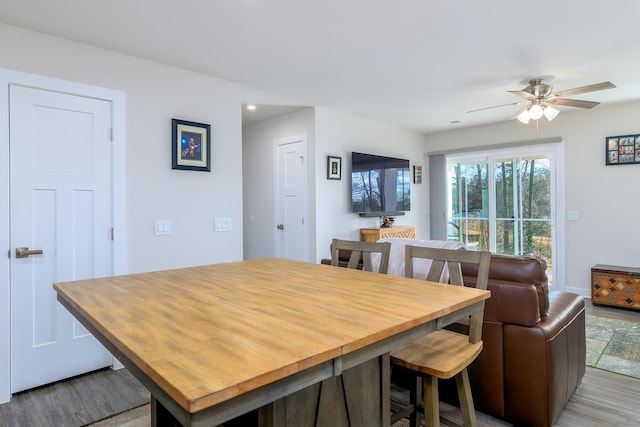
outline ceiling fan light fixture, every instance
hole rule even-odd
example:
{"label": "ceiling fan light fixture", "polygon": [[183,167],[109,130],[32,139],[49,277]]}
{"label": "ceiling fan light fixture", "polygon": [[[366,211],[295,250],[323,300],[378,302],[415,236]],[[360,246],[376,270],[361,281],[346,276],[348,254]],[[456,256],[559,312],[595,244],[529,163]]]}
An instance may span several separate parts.
{"label": "ceiling fan light fixture", "polygon": [[531,117],[530,116],[529,109],[525,109],[517,116],[517,120],[524,124],[527,124],[530,120]]}
{"label": "ceiling fan light fixture", "polygon": [[530,119],[536,120],[540,119],[543,115],[543,109],[541,105],[535,104],[529,108]]}
{"label": "ceiling fan light fixture", "polygon": [[544,115],[547,119],[549,121],[553,120],[559,113],[559,110],[551,106],[548,105],[544,107],[544,111],[543,113]]}
{"label": "ceiling fan light fixture", "polygon": [[517,102],[476,109],[466,112],[470,113],[508,105],[515,105],[526,104],[511,116],[511,120],[518,119],[522,124],[527,124],[532,120],[537,121],[544,116],[549,121],[553,120],[560,112],[549,104],[590,109],[597,106],[599,102],[570,99],[564,97],[585,93],[608,89],[617,87],[609,81],[557,92],[553,93],[553,86],[544,82],[543,78],[529,79],[529,86],[519,90],[509,90],[508,92],[525,99]]}

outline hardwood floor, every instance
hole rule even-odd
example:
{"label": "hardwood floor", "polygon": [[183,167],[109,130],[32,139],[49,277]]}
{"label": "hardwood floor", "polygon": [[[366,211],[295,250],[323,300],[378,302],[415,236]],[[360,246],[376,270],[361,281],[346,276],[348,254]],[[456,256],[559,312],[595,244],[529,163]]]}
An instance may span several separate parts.
{"label": "hardwood floor", "polygon": [[638,415],[638,402],[640,402],[640,380],[594,368],[588,367],[581,383],[556,422],[555,427],[570,427],[579,426],[583,427],[598,426],[640,426],[640,419]]}
{"label": "hardwood floor", "polygon": [[120,413],[149,402],[150,398],[148,391],[125,369],[115,371],[107,369],[85,375],[13,395],[10,402],[0,405],[0,427],[51,427],[55,426],[66,427],[82,426],[115,414]]}
{"label": "hardwood floor", "polygon": [[[81,426],[105,417],[136,407],[149,401],[149,394],[140,383],[124,369],[117,371],[105,370],[15,395],[9,403],[0,405],[0,427],[29,426],[57,426],[66,427]],[[637,410],[640,399],[640,379],[624,376],[593,368],[587,367],[584,378],[557,421],[556,427],[627,426],[640,426]],[[594,306],[587,300],[587,314],[616,318],[616,319],[640,322],[640,312]],[[489,427],[509,426],[511,424],[478,412],[478,425]],[[454,420],[459,410],[445,405],[441,410]]]}
{"label": "hardwood floor", "polygon": [[614,319],[635,322],[640,322],[640,310],[633,310],[600,305],[593,305],[590,299],[585,300],[586,304],[586,315],[592,315],[602,317],[606,317]]}
{"label": "hardwood floor", "polygon": [[[555,425],[557,427],[574,427],[617,426],[624,427],[640,426],[640,418],[638,414],[638,402],[640,402],[640,379],[617,374],[596,368],[586,367],[586,373],[581,384],[571,398]],[[640,323],[640,311],[603,306],[594,306],[588,298],[586,304],[586,314],[590,315]]]}

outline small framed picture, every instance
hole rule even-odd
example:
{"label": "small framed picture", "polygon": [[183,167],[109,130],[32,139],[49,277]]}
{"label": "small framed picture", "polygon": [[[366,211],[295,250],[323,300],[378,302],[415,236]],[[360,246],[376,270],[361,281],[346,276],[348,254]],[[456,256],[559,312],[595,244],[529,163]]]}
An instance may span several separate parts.
{"label": "small framed picture", "polygon": [[341,180],[341,168],[342,158],[334,156],[327,156],[327,179],[337,180]]}
{"label": "small framed picture", "polygon": [[211,142],[210,139],[210,125],[206,124],[176,119],[172,119],[172,169],[176,169],[211,172],[210,153]]}
{"label": "small framed picture", "polygon": [[420,165],[414,165],[413,168],[413,180],[414,184],[421,184],[422,182],[422,166]]}

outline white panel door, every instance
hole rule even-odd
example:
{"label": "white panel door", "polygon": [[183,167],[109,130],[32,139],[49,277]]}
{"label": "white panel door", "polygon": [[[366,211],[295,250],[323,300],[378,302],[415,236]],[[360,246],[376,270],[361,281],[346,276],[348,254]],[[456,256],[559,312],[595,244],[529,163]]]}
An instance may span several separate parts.
{"label": "white panel door", "polygon": [[[108,276],[112,271],[112,245],[110,232],[112,223],[111,154],[111,103],[107,101],[12,85],[10,89],[10,177],[11,285],[11,393],[20,391],[107,366],[112,363],[112,357],[97,340],[58,303],[52,286],[54,282]],[[43,253],[23,257],[18,256],[19,247]]]}
{"label": "white panel door", "polygon": [[276,231],[276,252],[278,257],[308,261],[307,189],[307,151],[306,138],[294,138],[281,141],[277,146],[277,199],[276,203],[277,209],[276,218],[277,222]]}

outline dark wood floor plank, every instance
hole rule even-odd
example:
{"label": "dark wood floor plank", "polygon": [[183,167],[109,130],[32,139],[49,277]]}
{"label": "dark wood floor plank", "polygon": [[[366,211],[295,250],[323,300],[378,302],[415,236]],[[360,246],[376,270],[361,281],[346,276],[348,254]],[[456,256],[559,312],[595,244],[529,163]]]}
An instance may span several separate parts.
{"label": "dark wood floor plank", "polygon": [[57,426],[66,427],[83,426],[89,423],[120,413],[149,402],[149,392],[125,369],[115,371],[111,370],[104,370],[14,395],[9,403],[0,405],[0,427],[45,426]]}
{"label": "dark wood floor plank", "polygon": [[556,423],[556,427],[570,427],[578,425],[585,426],[625,426],[640,425],[637,413],[637,406],[640,401],[640,380],[594,368],[588,367],[586,373],[581,384],[570,400]]}

